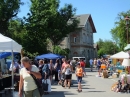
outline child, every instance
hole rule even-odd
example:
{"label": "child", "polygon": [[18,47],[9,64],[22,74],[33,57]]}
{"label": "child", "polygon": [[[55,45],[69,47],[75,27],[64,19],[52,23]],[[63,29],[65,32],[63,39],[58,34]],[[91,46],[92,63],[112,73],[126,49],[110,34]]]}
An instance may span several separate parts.
{"label": "child", "polygon": [[80,67],[80,63],[77,64],[76,73],[78,84],[78,92],[82,92],[82,88],[81,83],[83,74],[83,70],[81,66]]}

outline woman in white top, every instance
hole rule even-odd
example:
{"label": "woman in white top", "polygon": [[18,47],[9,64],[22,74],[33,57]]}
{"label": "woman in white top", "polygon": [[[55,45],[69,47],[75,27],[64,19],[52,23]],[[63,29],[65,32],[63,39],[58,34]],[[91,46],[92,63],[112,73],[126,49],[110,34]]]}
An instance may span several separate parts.
{"label": "woman in white top", "polygon": [[[34,80],[30,74],[34,75],[36,78],[40,79],[41,78],[41,74],[39,73],[39,69],[34,65],[30,65],[30,61],[28,57],[24,57],[21,59],[21,63],[22,63],[24,67],[23,67],[20,72],[20,76],[19,91],[19,97],[23,97],[21,96],[24,95],[24,97],[40,97],[40,94],[37,88],[37,85],[36,85]],[[23,93],[22,91],[23,88]]]}
{"label": "woman in white top", "polygon": [[64,69],[65,69],[65,80],[64,85],[66,89],[67,82],[68,84],[68,88],[70,88],[71,81],[72,73],[72,66],[70,65],[70,61],[68,61]]}

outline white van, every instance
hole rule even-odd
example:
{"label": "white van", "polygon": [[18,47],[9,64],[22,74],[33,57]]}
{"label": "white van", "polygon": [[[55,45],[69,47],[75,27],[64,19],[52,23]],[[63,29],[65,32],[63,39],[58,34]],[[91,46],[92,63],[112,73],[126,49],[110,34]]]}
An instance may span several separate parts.
{"label": "white van", "polygon": [[84,57],[72,57],[73,60],[78,60],[76,59],[80,60],[83,59],[84,61],[85,62],[86,62],[86,58]]}

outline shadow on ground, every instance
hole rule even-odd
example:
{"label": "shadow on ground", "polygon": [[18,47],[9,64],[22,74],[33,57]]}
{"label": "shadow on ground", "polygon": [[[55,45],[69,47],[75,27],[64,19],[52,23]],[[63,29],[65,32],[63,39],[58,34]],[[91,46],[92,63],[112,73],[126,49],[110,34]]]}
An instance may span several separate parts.
{"label": "shadow on ground", "polygon": [[[51,93],[47,95],[43,95],[42,97],[54,97],[52,96],[59,97],[65,97],[65,95],[77,95],[77,94],[69,92],[70,91],[52,91]],[[5,94],[2,95],[4,96],[0,95],[0,97],[18,97],[18,92],[14,92],[14,96],[12,96],[12,92],[9,92]]]}
{"label": "shadow on ground", "polygon": [[107,92],[105,91],[84,91],[87,92]]}

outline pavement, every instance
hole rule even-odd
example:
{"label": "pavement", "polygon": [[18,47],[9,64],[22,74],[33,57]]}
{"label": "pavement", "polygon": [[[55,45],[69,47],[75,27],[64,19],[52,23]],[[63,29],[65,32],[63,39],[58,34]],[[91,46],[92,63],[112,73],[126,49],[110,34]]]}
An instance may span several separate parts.
{"label": "pavement", "polygon": [[[74,73],[73,76],[73,83],[74,83],[72,87],[69,90],[68,88],[64,89],[64,88],[58,85],[52,85],[52,91],[49,95],[45,95],[42,97],[130,97],[130,93],[116,93],[112,91],[111,92],[111,88],[112,84],[118,79],[114,79],[110,78],[105,79],[101,77],[97,77],[95,76],[99,73],[95,72],[97,71],[95,70],[92,72],[91,73],[89,69],[86,69],[87,73],[87,77],[86,75],[83,79],[82,86],[83,89],[81,93],[79,93],[75,90],[77,90],[77,86],[76,77]],[[12,97],[14,96],[11,96],[11,93],[8,93],[4,96],[2,97]],[[16,92],[13,94],[16,96],[13,97],[17,97],[18,97],[18,93]],[[3,96],[0,96],[1,97]]]}

